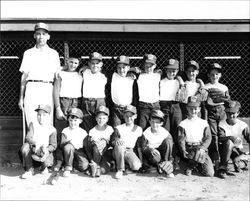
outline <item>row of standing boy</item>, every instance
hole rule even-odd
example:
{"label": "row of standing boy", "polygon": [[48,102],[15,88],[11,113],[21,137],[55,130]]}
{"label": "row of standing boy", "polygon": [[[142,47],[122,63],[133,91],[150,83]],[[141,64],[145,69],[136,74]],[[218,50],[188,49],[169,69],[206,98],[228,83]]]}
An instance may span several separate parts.
{"label": "row of standing boy", "polygon": [[[173,177],[171,165],[177,170],[180,156],[186,158],[181,139],[189,143],[190,147],[197,146],[206,153],[209,147],[209,154],[213,160],[207,155],[206,163],[202,166],[204,175],[213,176],[212,160],[216,166],[220,158],[218,138],[218,125],[224,114],[224,101],[229,99],[228,87],[218,82],[221,76],[221,66],[215,62],[210,66],[209,73],[210,83],[204,85],[202,81],[195,78],[199,72],[199,64],[194,61],[189,61],[186,70],[188,80],[184,83],[178,75],[179,63],[176,59],[169,59],[167,65],[163,68],[163,72],[156,70],[156,56],[151,54],[144,55],[144,64],[142,72],[137,69],[130,69],[128,56],[119,56],[117,60],[117,72],[114,72],[109,80],[101,72],[103,65],[101,54],[95,52],[90,55],[88,68],[82,69],[79,74],[76,70],[79,64],[79,59],[73,56],[68,59],[66,70],[61,71],[54,83],[53,90],[53,95],[56,114],[55,122],[56,132],[51,127],[49,132],[57,133],[58,147],[56,151],[56,162],[55,170],[59,170],[63,162],[65,167],[64,175],[69,176],[73,164],[81,171],[86,171],[90,167],[92,176],[99,176],[101,172],[106,173],[110,167],[109,155],[110,149],[106,146],[110,143],[114,147],[112,155],[116,162],[116,178],[121,178],[125,167],[124,161],[129,164],[131,169],[144,171],[147,163],[153,164],[165,171],[169,177]],[[207,113],[207,121],[200,119],[195,124],[182,122],[190,112],[187,108],[194,107],[200,108],[200,102],[206,101]],[[215,101],[210,96],[203,95],[212,88],[217,88],[220,92],[219,100]],[[109,106],[111,110],[111,123],[113,127],[107,125],[109,112],[104,100],[110,96],[113,104]],[[52,113],[52,109],[43,109],[48,106],[41,106],[37,108],[39,119],[42,115],[38,113]],[[187,133],[192,133],[198,127],[201,133],[187,140]],[[195,96],[197,104],[192,106],[192,100],[187,98]],[[49,153],[55,151],[56,145],[54,143]],[[132,151],[136,144],[138,148],[136,154]],[[187,170],[188,174],[194,168],[190,166]],[[111,95],[104,92],[108,87]],[[30,80],[30,82],[37,82],[42,80]],[[136,118],[138,126],[133,124]],[[30,170],[26,161],[26,169]],[[198,114],[200,110],[193,112]],[[82,129],[78,126],[82,123]],[[142,140],[138,142],[140,135]],[[83,147],[80,145],[83,140]],[[38,126],[34,123],[33,127]],[[180,127],[185,129],[181,131]]]}

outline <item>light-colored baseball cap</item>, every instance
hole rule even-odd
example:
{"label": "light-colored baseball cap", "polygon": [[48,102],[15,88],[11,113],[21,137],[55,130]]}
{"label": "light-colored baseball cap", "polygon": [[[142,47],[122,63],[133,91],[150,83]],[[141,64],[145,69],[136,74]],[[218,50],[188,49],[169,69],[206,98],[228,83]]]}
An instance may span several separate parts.
{"label": "light-colored baseball cap", "polygon": [[130,62],[129,57],[122,55],[118,57],[117,58],[116,60],[117,64],[121,64],[120,63],[129,65]]}
{"label": "light-colored baseball cap", "polygon": [[36,24],[34,28],[35,31],[39,29],[43,29],[47,31],[48,33],[49,31],[49,26],[46,24],[42,22],[40,22]]}
{"label": "light-colored baseball cap", "polygon": [[240,102],[236,101],[229,101],[229,102],[225,104],[225,112],[234,113],[238,112],[240,110],[241,106]]}
{"label": "light-colored baseball cap", "polygon": [[200,106],[200,102],[196,96],[191,96],[189,97],[188,98],[188,102],[186,106],[187,107],[199,107]]}
{"label": "light-colored baseball cap", "polygon": [[134,113],[132,114],[137,114],[137,110],[136,107],[135,107],[132,105],[127,105],[125,108],[124,113],[129,112]]}
{"label": "light-colored baseball cap", "polygon": [[98,60],[102,61],[102,55],[101,54],[97,52],[93,52],[92,54],[91,52],[90,58],[89,56],[90,60]]}
{"label": "light-colored baseball cap", "polygon": [[34,110],[37,112],[40,110],[46,111],[45,112],[50,114],[51,110],[51,106],[47,105],[38,105],[38,108]]}
{"label": "light-colored baseball cap", "polygon": [[77,108],[71,108],[68,112],[68,116],[75,116],[80,119],[84,118],[83,117],[83,113],[81,109]]}
{"label": "light-colored baseball cap", "polygon": [[108,108],[106,106],[102,105],[96,110],[96,115],[100,114],[98,113],[103,113],[109,116],[110,113]]}
{"label": "light-colored baseball cap", "polygon": [[179,61],[175,59],[169,59],[167,62],[167,66],[164,67],[164,69],[179,69]]}
{"label": "light-colored baseball cap", "polygon": [[156,64],[157,57],[155,55],[151,54],[145,54],[143,58],[144,62],[147,63]]}
{"label": "light-colored baseball cap", "polygon": [[162,120],[163,122],[164,120],[164,116],[165,116],[163,112],[162,111],[158,109],[153,109],[155,110],[152,110],[151,114],[151,118],[158,118]]}

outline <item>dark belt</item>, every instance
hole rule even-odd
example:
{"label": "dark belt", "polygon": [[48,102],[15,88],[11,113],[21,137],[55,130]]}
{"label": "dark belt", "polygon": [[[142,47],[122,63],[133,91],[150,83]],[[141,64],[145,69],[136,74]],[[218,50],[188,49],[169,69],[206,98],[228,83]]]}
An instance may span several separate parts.
{"label": "dark belt", "polygon": [[83,97],[83,100],[94,101],[103,99],[105,98],[87,98]]}
{"label": "dark belt", "polygon": [[28,82],[37,82],[46,83],[53,84],[53,82],[51,81],[37,80],[28,80]]}
{"label": "dark belt", "polygon": [[114,106],[117,108],[121,108],[124,109],[128,106],[125,105],[122,105],[116,104],[114,102]]}

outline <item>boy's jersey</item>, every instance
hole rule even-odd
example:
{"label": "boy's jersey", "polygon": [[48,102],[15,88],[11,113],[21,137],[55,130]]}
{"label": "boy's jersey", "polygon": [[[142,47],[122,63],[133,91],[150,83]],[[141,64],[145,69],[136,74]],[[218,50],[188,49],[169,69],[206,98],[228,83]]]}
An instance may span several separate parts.
{"label": "boy's jersey", "polygon": [[145,102],[148,103],[154,103],[158,101],[159,101],[159,86],[161,75],[158,73],[149,73],[151,74],[146,73],[142,73],[141,75],[140,73],[137,83],[138,83],[139,97],[139,101]]}
{"label": "boy's jersey", "polygon": [[[228,91],[228,87],[225,85],[220,83],[214,84],[208,83],[206,84],[205,85],[205,89],[210,90],[208,89],[215,88],[216,88],[224,92]],[[211,97],[209,95],[207,99],[207,104],[210,105],[219,105],[223,104],[223,102],[219,103],[214,103]]]}
{"label": "boy's jersey", "polygon": [[111,92],[112,100],[115,104],[122,105],[128,105],[132,103],[133,89],[133,85],[134,81],[132,78],[128,77],[121,77],[118,73],[114,72],[112,76],[111,87]]}
{"label": "boy's jersey", "polygon": [[19,70],[20,72],[24,72],[28,74],[28,76],[27,80],[38,80],[49,81],[53,82],[56,71],[60,68],[60,62],[58,52],[47,45],[42,49],[42,51],[34,46],[35,47],[29,49],[24,52],[23,58],[21,66]]}
{"label": "boy's jersey", "polygon": [[105,98],[105,86],[107,82],[107,77],[106,79],[105,75],[100,72],[93,74],[90,69],[86,69],[83,74],[83,83],[82,94],[84,98]]}
{"label": "boy's jersey", "polygon": [[150,127],[146,129],[143,134],[145,138],[146,139],[148,140],[148,144],[149,148],[158,148],[162,143],[170,134],[165,128],[161,127],[160,126],[159,130],[157,134],[151,132],[151,127]]}
{"label": "boy's jersey", "polygon": [[160,100],[163,101],[174,101],[176,100],[176,96],[180,86],[179,81],[177,79],[171,80],[167,79],[169,78],[165,78],[160,81]]}
{"label": "boy's jersey", "polygon": [[89,136],[93,139],[91,140],[98,141],[102,139],[104,139],[108,142],[110,141],[110,137],[114,131],[112,127],[108,125],[107,125],[106,129],[102,131],[97,130],[96,127],[92,128],[89,132]]}
{"label": "boy's jersey", "polygon": [[49,139],[51,134],[57,131],[56,130],[51,124],[44,126],[40,125],[37,121],[34,121],[33,124],[33,132],[34,130],[33,136],[33,140],[34,140],[36,144],[36,148],[41,148],[39,147],[43,146],[47,147],[49,144]]}
{"label": "boy's jersey", "polygon": [[118,130],[120,135],[120,139],[124,141],[124,146],[127,148],[134,148],[136,144],[138,137],[142,136],[142,134],[143,132],[141,127],[136,125],[132,129],[132,131],[130,127],[127,127],[125,123],[121,125],[119,125],[116,127]]}
{"label": "boy's jersey", "polygon": [[87,135],[87,132],[83,129],[79,127],[75,129],[71,129],[70,127],[67,127],[63,129],[62,134],[64,134],[66,138],[67,141],[71,141],[71,143],[74,147],[75,149],[79,149],[83,147],[83,141]]}
{"label": "boy's jersey", "polygon": [[74,98],[78,98],[82,96],[81,94],[82,82],[83,79],[81,75],[80,76],[78,72],[73,72],[61,71],[60,74],[61,82],[60,93],[60,97]]}
{"label": "boy's jersey", "polygon": [[194,96],[195,96],[200,86],[200,84],[196,82],[189,81],[185,81],[186,89],[187,97]]}
{"label": "boy's jersey", "polygon": [[189,143],[202,143],[203,135],[204,137],[204,132],[205,128],[209,126],[207,121],[202,119],[198,117],[194,119],[188,119],[188,118],[180,122],[179,126],[183,128],[185,130],[186,138],[186,142]]}
{"label": "boy's jersey", "polygon": [[243,143],[242,145],[243,140],[243,136],[242,134],[244,129],[245,129],[249,126],[246,123],[238,119],[236,120],[236,124],[232,125],[229,125],[226,121],[225,119],[219,122],[219,127],[223,129],[225,131],[225,135],[228,136],[232,136],[237,137],[241,139],[241,142],[239,146],[237,147],[242,148],[243,148]]}

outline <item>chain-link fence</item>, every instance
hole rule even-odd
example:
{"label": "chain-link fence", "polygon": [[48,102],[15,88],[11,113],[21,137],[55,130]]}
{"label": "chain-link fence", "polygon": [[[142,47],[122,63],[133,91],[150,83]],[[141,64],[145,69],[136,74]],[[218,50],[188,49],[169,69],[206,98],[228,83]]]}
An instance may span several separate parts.
{"label": "chain-link fence", "polygon": [[[224,67],[223,74],[222,83],[226,84],[229,88],[232,99],[237,99],[242,103],[243,107],[241,114],[242,117],[250,117],[250,111],[248,106],[249,88],[249,61],[250,57],[249,50],[249,41],[215,41],[205,42],[199,41],[193,42],[177,40],[173,41],[167,39],[157,40],[153,40],[149,38],[141,40],[140,39],[106,38],[107,39],[85,40],[50,41],[49,45],[58,51],[61,58],[62,65],[65,52],[65,48],[68,47],[70,52],[72,51],[76,52],[82,56],[81,66],[87,64],[88,55],[92,52],[96,51],[100,53],[104,56],[104,65],[103,72],[106,73],[114,72],[115,66],[114,57],[124,54],[131,57],[131,66],[136,66],[140,67],[142,65],[141,58],[146,53],[151,53],[156,55],[158,59],[157,62],[159,68],[163,67],[167,59],[172,58],[179,59],[182,63],[191,59],[195,60],[201,64],[200,77],[205,81],[207,80],[206,71],[209,63],[217,61]],[[0,116],[20,116],[21,113],[18,107],[19,87],[21,74],[19,70],[22,58],[23,52],[34,45],[34,41],[21,41],[5,40],[1,42],[0,57],[1,55],[0,64]]]}

